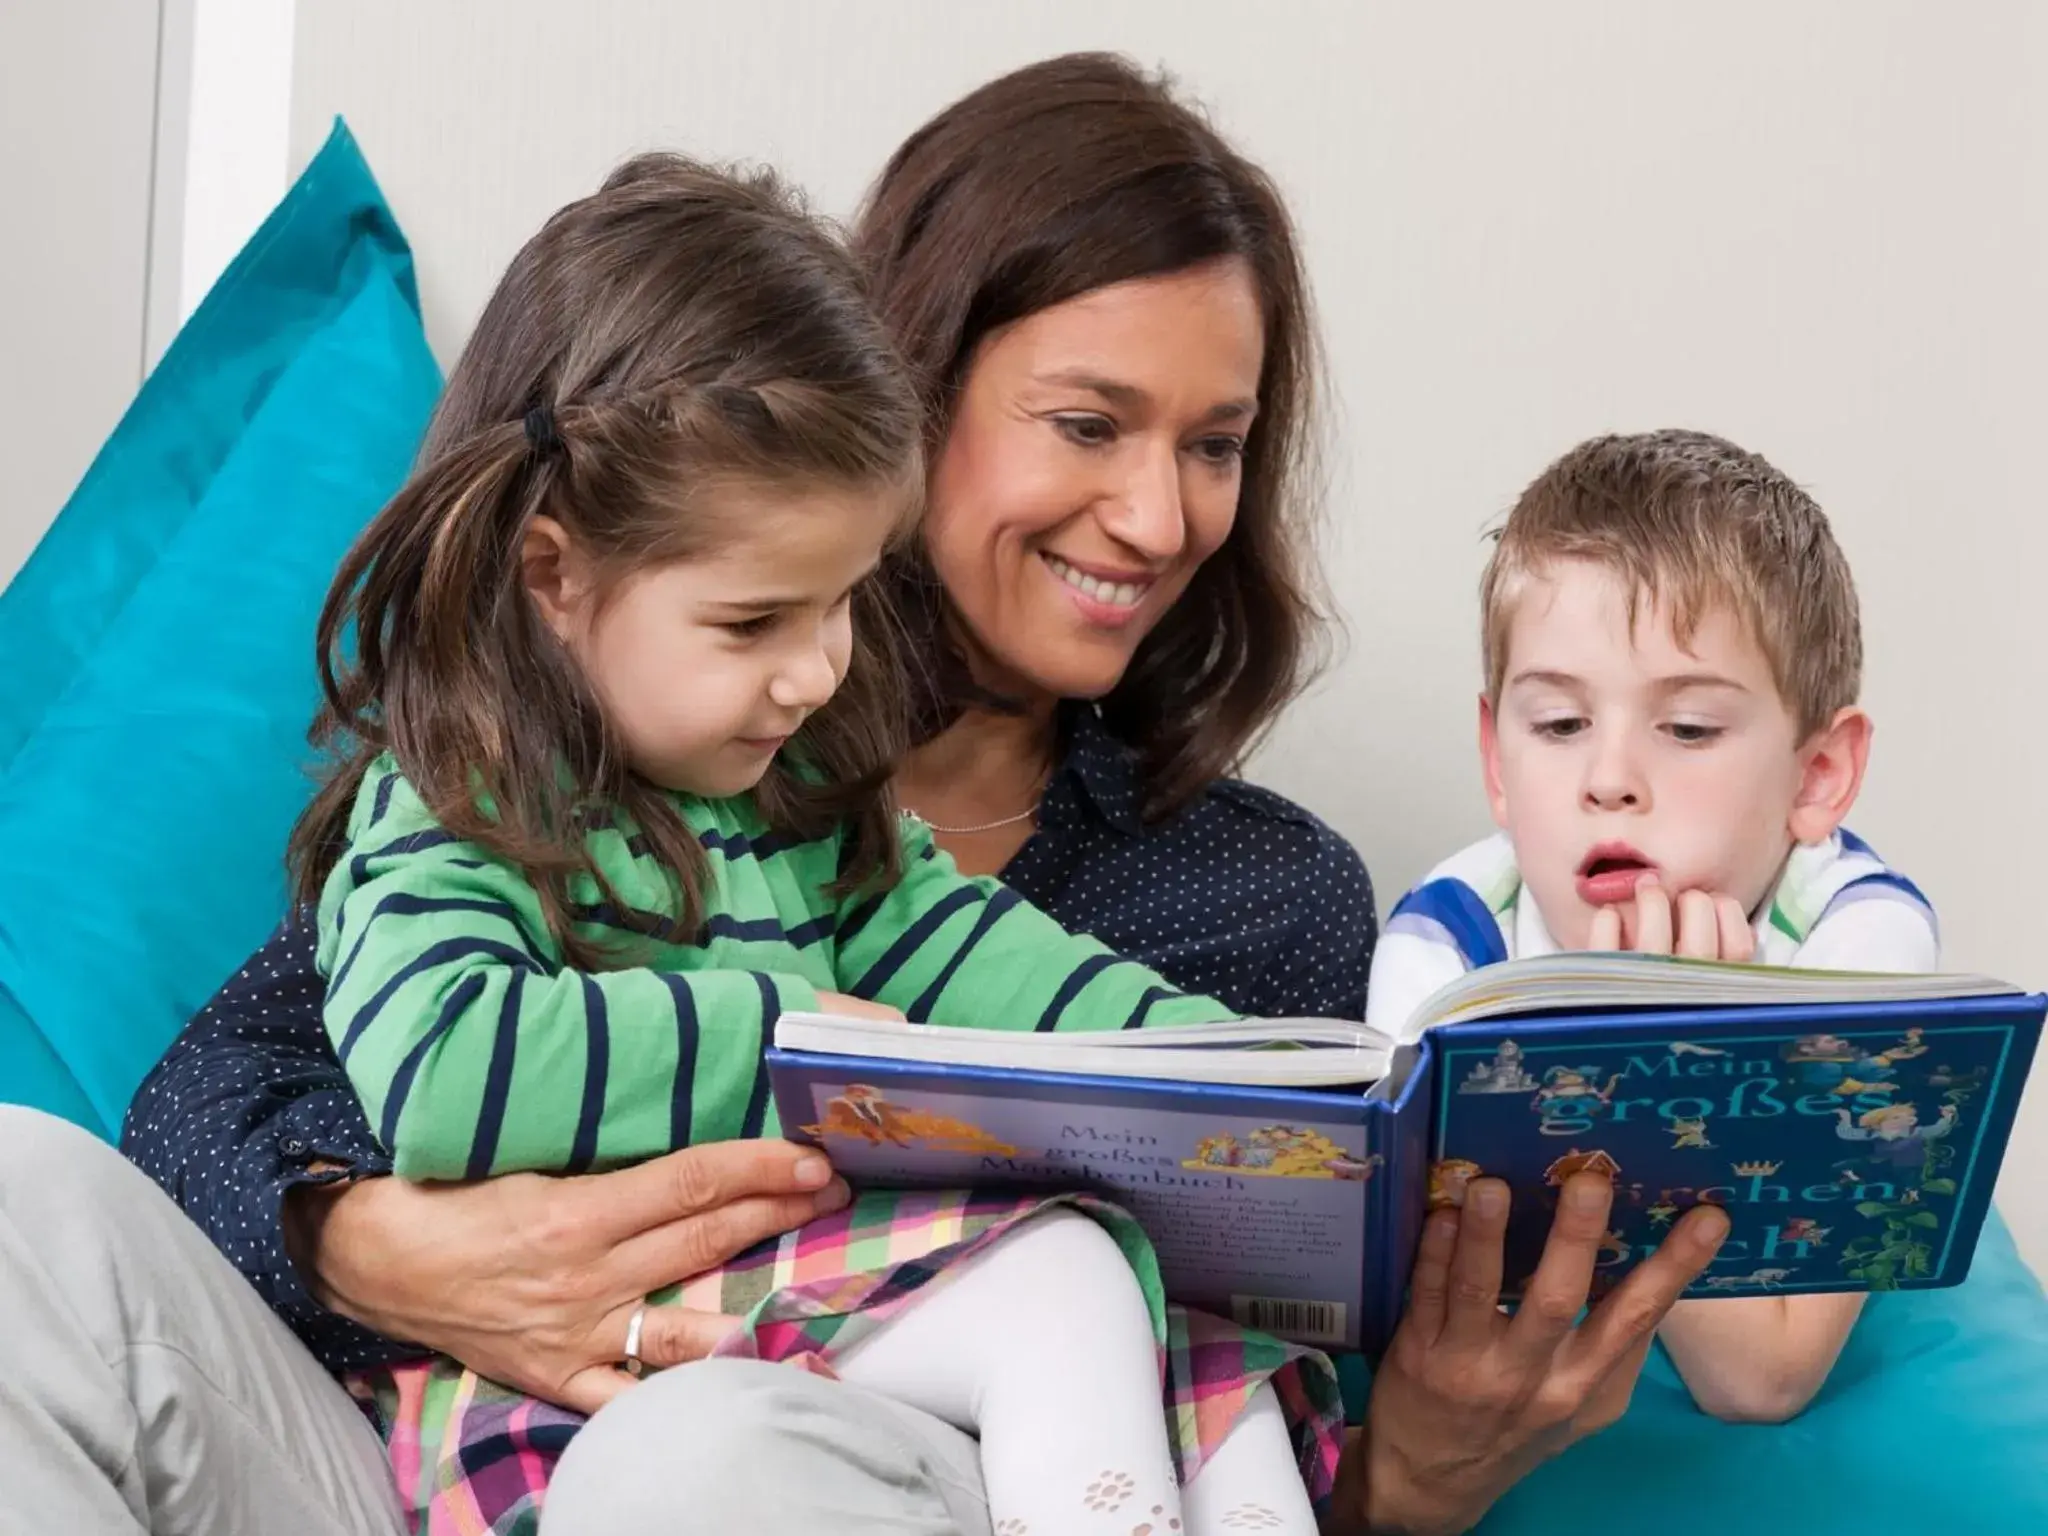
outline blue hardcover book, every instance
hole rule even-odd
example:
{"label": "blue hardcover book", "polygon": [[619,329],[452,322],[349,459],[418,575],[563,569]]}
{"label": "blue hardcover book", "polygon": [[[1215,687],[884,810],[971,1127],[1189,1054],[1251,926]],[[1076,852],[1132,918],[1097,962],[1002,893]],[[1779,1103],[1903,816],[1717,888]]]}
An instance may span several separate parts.
{"label": "blue hardcover book", "polygon": [[1510,1301],[1536,1265],[1563,1177],[1582,1167],[1611,1175],[1618,1198],[1595,1285],[1611,1287],[1691,1204],[1712,1200],[1730,1213],[1731,1236],[1694,1293],[1709,1296],[1950,1286],[1965,1278],[2048,1002],[1979,976],[1856,976],[1602,955],[1569,955],[1490,966],[1444,989],[1418,1013],[1414,1042],[1390,1042],[1349,1021],[1271,1020],[1137,1032],[1041,1034],[787,1014],[767,1058],[784,1134],[822,1146],[856,1185],[1083,1188],[1118,1201],[1147,1228],[1174,1299],[1303,1342],[1378,1352],[1398,1318],[1421,1224],[1432,1204],[1457,1203],[1472,1177],[1501,1176],[1515,1190],[1506,1279]]}

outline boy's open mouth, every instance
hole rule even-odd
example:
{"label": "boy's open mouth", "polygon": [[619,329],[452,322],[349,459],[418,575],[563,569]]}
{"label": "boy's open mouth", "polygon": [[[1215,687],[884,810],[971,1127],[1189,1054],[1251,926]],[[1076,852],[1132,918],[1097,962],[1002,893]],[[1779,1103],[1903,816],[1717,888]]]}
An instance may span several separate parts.
{"label": "boy's open mouth", "polygon": [[1655,865],[1635,849],[1619,842],[1598,845],[1585,856],[1576,873],[1578,894],[1589,906],[1600,907],[1615,905],[1633,899],[1637,882],[1657,871]]}

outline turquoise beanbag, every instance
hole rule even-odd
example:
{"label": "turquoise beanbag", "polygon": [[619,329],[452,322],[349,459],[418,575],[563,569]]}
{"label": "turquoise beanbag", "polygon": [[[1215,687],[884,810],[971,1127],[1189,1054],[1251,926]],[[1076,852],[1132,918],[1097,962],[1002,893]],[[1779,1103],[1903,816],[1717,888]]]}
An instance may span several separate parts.
{"label": "turquoise beanbag", "polygon": [[404,476],[441,383],[420,324],[409,249],[349,134],[338,123],[328,142],[185,327],[0,605],[0,1101],[34,1104],[112,1137],[135,1087],[183,1023],[276,921],[282,905],[285,836],[308,791],[304,732],[317,700],[313,647],[316,613],[342,553]]}
{"label": "turquoise beanbag", "polygon": [[1662,1349],[1654,1350],[1624,1419],[1542,1467],[1509,1493],[1477,1529],[1481,1536],[1583,1536],[1589,1532],[1654,1532],[1658,1536],[1727,1536],[1731,1533],[1831,1533],[1875,1529],[1999,1533],[2048,1532],[2048,1301],[1995,1211],[1986,1221],[1969,1279],[1956,1288],[1872,1296],[1824,1390],[1804,1414],[1784,1426],[1729,1426],[1699,1414]]}

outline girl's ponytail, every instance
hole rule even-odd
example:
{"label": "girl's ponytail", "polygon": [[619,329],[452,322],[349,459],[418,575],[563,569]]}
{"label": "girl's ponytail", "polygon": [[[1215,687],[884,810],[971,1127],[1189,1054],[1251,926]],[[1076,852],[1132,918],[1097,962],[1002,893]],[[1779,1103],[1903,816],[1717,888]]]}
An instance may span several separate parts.
{"label": "girl's ponytail", "polygon": [[[544,468],[534,462],[520,424],[481,431],[422,465],[358,538],[338,570],[318,619],[316,646],[322,701],[308,738],[333,768],[294,830],[287,853],[295,900],[314,904],[337,855],[349,840],[350,809],[367,765],[387,749],[396,752],[423,799],[439,813],[450,798],[473,813],[478,783],[506,777],[490,765],[503,761],[508,744],[486,676],[493,670],[485,629],[537,627],[517,582],[518,544]],[[440,792],[449,775],[464,780],[453,798]]]}

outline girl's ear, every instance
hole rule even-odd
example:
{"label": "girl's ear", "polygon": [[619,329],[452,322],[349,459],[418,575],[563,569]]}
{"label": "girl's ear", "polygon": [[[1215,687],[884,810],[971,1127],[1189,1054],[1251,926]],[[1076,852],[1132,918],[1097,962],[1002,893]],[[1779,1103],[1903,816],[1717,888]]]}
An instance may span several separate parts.
{"label": "girl's ear", "polygon": [[550,517],[538,514],[530,519],[522,538],[520,557],[522,582],[544,624],[566,645],[583,629],[593,585],[594,571],[568,531]]}
{"label": "girl's ear", "polygon": [[1867,764],[1873,730],[1871,719],[1861,710],[1853,707],[1843,709],[1801,749],[1801,778],[1788,826],[1794,841],[1811,846],[1827,839],[1848,815],[1858,795]]}

